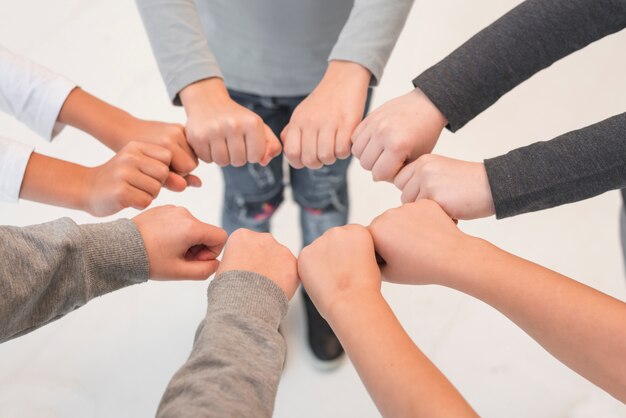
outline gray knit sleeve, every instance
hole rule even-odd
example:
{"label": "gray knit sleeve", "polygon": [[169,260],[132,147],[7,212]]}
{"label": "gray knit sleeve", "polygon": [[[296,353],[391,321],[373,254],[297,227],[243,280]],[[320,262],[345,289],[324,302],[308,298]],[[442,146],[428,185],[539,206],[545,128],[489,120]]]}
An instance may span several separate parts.
{"label": "gray knit sleeve", "polygon": [[128,219],[108,223],[78,226],[70,219],[64,218],[53,222],[23,228],[6,226],[0,226],[0,343],[29,332],[61,317],[83,305],[93,298],[148,279],[148,261],[142,238],[134,223]]}
{"label": "gray knit sleeve", "polygon": [[626,187],[626,112],[582,129],[567,133],[547,142],[539,142],[517,149],[498,157],[485,160],[485,165],[494,202],[497,218],[503,218],[582,200],[598,195],[607,191]]}
{"label": "gray knit sleeve", "polygon": [[377,84],[380,80],[387,62],[405,23],[414,0],[355,0],[351,13],[330,55],[328,60],[340,60],[356,62],[368,69],[372,74],[372,84]]}
{"label": "gray knit sleeve", "polygon": [[447,118],[450,130],[456,131],[495,102],[510,90],[546,67],[595,41],[626,27],[626,0],[527,0],[481,31],[441,61],[414,79],[413,84],[422,90]]}
{"label": "gray knit sleeve", "polygon": [[279,325],[287,310],[288,301],[283,291],[269,279],[256,273],[241,271],[229,271],[215,278],[208,288],[208,306],[206,316],[198,328],[191,353],[187,361],[172,378],[163,396],[157,414],[158,418],[215,417],[243,418],[254,417],[271,417],[280,376],[286,352],[285,341],[278,331]]}

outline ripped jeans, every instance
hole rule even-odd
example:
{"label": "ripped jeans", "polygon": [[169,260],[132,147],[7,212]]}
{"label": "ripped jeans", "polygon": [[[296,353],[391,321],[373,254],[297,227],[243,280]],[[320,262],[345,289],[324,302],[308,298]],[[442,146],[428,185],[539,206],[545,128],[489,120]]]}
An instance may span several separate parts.
{"label": "ripped jeans", "polygon": [[[248,164],[242,167],[227,166],[222,169],[225,184],[222,217],[222,225],[229,234],[239,228],[245,228],[260,232],[269,232],[271,217],[283,200],[284,187],[283,158],[282,154],[272,160],[266,168],[256,164]],[[294,169],[290,166],[289,179],[295,200],[301,208],[300,217],[303,245],[308,245],[330,228],[345,225],[348,219],[349,201],[348,197],[347,170],[351,159],[345,159],[317,170],[307,169]],[[269,97],[229,91],[233,100],[258,114],[278,137],[289,121],[294,110],[305,97]],[[370,95],[368,94],[367,110]]]}

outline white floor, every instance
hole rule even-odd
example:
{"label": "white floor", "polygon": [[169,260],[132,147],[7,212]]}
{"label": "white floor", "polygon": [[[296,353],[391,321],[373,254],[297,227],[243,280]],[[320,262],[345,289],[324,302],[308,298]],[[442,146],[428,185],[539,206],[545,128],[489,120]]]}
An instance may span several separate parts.
{"label": "white floor", "polygon": [[[148,283],[102,297],[57,322],[20,339],[0,345],[0,417],[138,418],[153,415],[167,381],[188,355],[194,330],[205,309],[205,283]],[[455,292],[437,287],[403,288],[385,285],[384,293],[411,336],[459,388],[481,415],[488,417],[626,417],[625,407],[556,361],[515,326],[488,306]],[[0,0],[0,43],[66,75],[91,92],[142,117],[184,122],[184,112],[169,105],[134,3],[122,0],[60,0],[55,2]],[[478,161],[535,141],[547,139],[625,111],[626,36],[626,31],[597,43],[551,67],[511,93],[457,134],[444,133],[436,152]],[[490,219],[460,225],[467,232],[489,239],[507,250],[550,267],[623,300],[626,295],[617,224],[620,199],[616,191],[582,203],[502,221]],[[375,97],[374,106],[409,89],[412,77],[447,54],[468,37],[519,2],[515,0],[417,2]],[[276,405],[276,417],[375,417],[379,415],[348,361],[336,372],[325,374],[312,370],[303,341],[301,302],[297,297],[284,324],[290,350]],[[84,134],[68,128],[53,145],[43,143],[19,123],[1,115],[0,135],[34,143],[41,152],[89,165],[97,165],[110,157],[110,152]],[[374,216],[399,203],[399,193],[387,184],[374,184],[358,164],[351,165],[352,222],[367,224]],[[156,204],[173,203],[186,206],[200,219],[217,224],[222,187],[217,167],[202,165],[198,171],[206,186],[179,195],[163,191]],[[81,223],[99,221],[81,213],[24,202],[19,205],[0,205],[0,220],[3,224],[26,225],[68,216]],[[296,206],[287,201],[274,220],[276,237],[297,252],[299,248]],[[135,215],[131,209],[113,218]]]}

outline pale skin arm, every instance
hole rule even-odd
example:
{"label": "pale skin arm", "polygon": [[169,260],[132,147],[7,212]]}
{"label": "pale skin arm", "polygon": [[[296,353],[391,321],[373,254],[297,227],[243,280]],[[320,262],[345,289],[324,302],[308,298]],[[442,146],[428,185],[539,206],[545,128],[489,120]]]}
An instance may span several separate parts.
{"label": "pale skin arm", "polygon": [[413,343],[398,321],[380,293],[381,280],[380,271],[375,261],[373,240],[366,228],[354,225],[331,229],[312,244],[304,249],[298,260],[298,269],[302,282],[319,311],[327,320],[337,335],[383,417],[476,417],[475,413],[459,393],[446,378]]}
{"label": "pale skin arm", "polygon": [[377,251],[386,263],[382,273],[387,281],[408,284],[437,284],[453,288],[473,296],[489,304],[512,320],[563,363],[622,401],[626,401],[626,334],[622,331],[626,318],[626,304],[569,278],[505,252],[486,242],[462,233],[439,205],[429,200],[422,200],[386,212],[375,220],[370,227]]}

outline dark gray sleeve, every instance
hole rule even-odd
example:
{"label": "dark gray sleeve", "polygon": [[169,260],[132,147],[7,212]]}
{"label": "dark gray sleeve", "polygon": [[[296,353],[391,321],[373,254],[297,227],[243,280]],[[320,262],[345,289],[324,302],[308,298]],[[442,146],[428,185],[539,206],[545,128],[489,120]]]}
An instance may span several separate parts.
{"label": "dark gray sleeve", "polygon": [[449,123],[448,128],[453,131],[458,130],[509,91],[533,75],[557,61],[595,41],[626,27],[626,0],[527,0],[481,31],[441,61],[414,79],[413,84],[422,90],[446,117]]}
{"label": "dark gray sleeve", "polygon": [[539,142],[512,151],[496,158],[484,160],[493,199],[497,218],[503,218],[582,200],[598,195],[607,191],[626,187],[626,112],[582,129],[567,133],[547,142]]}
{"label": "dark gray sleeve", "polygon": [[279,325],[287,310],[288,301],[283,291],[269,279],[256,273],[240,271],[230,271],[217,276],[209,286],[207,314],[197,331],[192,351],[187,361],[172,378],[163,396],[157,414],[157,418],[227,417],[232,418],[271,417],[286,351],[285,341],[278,331]]}
{"label": "dark gray sleeve", "polygon": [[0,343],[20,336],[61,317],[101,295],[148,279],[148,262],[142,238],[134,223],[129,220],[121,220],[109,223],[77,226],[72,220],[66,218],[35,226],[21,227],[0,226]]}

